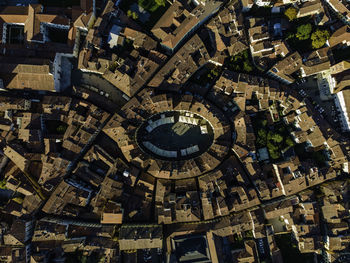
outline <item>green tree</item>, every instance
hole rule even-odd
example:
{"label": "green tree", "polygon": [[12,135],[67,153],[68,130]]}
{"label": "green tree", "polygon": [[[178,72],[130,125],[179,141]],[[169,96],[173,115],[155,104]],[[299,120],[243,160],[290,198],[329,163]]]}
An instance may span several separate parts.
{"label": "green tree", "polygon": [[283,136],[281,136],[281,135],[277,133],[273,133],[271,136],[271,140],[276,143],[281,143],[283,140]]}
{"label": "green tree", "polygon": [[282,134],[286,133],[286,129],[285,126],[282,126],[278,128],[278,132],[281,134]]}
{"label": "green tree", "polygon": [[266,145],[269,151],[278,151],[278,146],[274,145],[268,138],[267,143],[267,145]]}
{"label": "green tree", "polygon": [[249,59],[249,52],[250,51],[246,50],[245,51],[230,57],[228,61],[227,66],[230,70],[241,72],[249,72],[253,71],[254,68]]}
{"label": "green tree", "polygon": [[273,159],[278,159],[280,157],[280,153],[274,150],[270,149],[268,149],[269,151],[270,157]]}
{"label": "green tree", "polygon": [[265,138],[266,140],[267,134],[266,130],[262,129],[259,129],[258,132],[258,136],[261,138]]}
{"label": "green tree", "polygon": [[216,67],[212,69],[211,69],[207,76],[208,78],[212,80],[219,76],[220,72],[220,68]]}
{"label": "green tree", "polygon": [[266,146],[267,138],[267,134],[266,130],[262,129],[259,129],[258,131],[258,135],[256,143],[257,143],[258,147],[262,147]]}
{"label": "green tree", "polygon": [[263,120],[261,120],[261,124],[264,128],[267,124],[267,120],[265,119]]}
{"label": "green tree", "polygon": [[138,14],[135,12],[132,13],[132,18],[135,20],[139,19],[138,18]]}
{"label": "green tree", "polygon": [[154,0],[153,1],[151,0],[138,0],[137,3],[138,1],[138,5],[147,10],[151,9],[154,4],[155,4]]}
{"label": "green tree", "polygon": [[61,134],[65,133],[67,127],[64,125],[60,125],[57,127],[57,131],[60,135]]}
{"label": "green tree", "polygon": [[312,25],[310,24],[306,24],[304,25],[300,25],[297,29],[296,37],[300,40],[306,40],[310,38],[310,36],[312,29]]}
{"label": "green tree", "polygon": [[127,16],[135,20],[139,19],[138,18],[138,14],[137,13],[130,10],[127,11]]}
{"label": "green tree", "polygon": [[4,179],[5,180],[1,180],[0,183],[0,189],[7,189],[6,186],[7,181]]}
{"label": "green tree", "polygon": [[243,71],[248,72],[249,72],[253,71],[253,67],[251,65],[249,61],[244,61],[243,64]]}
{"label": "green tree", "polygon": [[159,6],[165,6],[165,0],[155,0],[156,4]]}
{"label": "green tree", "polygon": [[286,141],[285,141],[288,146],[294,146],[294,144],[293,140],[289,137],[287,137]]}
{"label": "green tree", "polygon": [[291,7],[287,9],[284,14],[288,17],[289,21],[291,21],[297,18],[297,10],[293,7]]}
{"label": "green tree", "polygon": [[253,234],[252,231],[248,230],[250,231],[245,232],[245,237],[248,238],[253,238]]}
{"label": "green tree", "polygon": [[329,39],[330,35],[328,30],[321,30],[317,29],[316,31],[312,33],[311,38],[312,42],[312,46],[315,50],[316,49],[323,47],[328,39]]}
{"label": "green tree", "polygon": [[219,76],[219,70],[217,68],[213,68],[211,71],[211,75],[213,75],[215,77]]}
{"label": "green tree", "polygon": [[296,35],[295,34],[291,32],[287,32],[286,40],[287,38],[287,40],[290,39],[295,39]]}
{"label": "green tree", "polygon": [[243,57],[246,61],[247,60],[249,59],[249,55],[248,50],[247,48],[244,52],[243,50]]}

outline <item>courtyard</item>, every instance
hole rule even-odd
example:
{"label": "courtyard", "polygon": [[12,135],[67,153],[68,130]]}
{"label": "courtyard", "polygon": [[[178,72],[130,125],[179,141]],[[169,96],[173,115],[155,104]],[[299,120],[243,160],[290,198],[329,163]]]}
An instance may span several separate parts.
{"label": "courtyard", "polygon": [[23,44],[25,36],[24,35],[24,26],[20,25],[8,25],[7,28],[7,33],[6,40],[7,38],[7,43],[12,44]]}

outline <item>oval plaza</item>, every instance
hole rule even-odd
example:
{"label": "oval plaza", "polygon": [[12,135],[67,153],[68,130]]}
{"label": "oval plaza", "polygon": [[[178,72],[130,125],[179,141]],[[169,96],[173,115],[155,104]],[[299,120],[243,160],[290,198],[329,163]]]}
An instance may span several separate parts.
{"label": "oval plaza", "polygon": [[232,143],[231,138],[231,129],[228,121],[222,112],[212,104],[204,100],[199,100],[190,95],[183,95],[175,93],[157,94],[147,89],[142,91],[124,106],[121,111],[109,125],[112,132],[117,133],[119,146],[127,160],[142,168],[155,177],[173,179],[187,178],[200,175],[213,169],[226,157]]}
{"label": "oval plaza", "polygon": [[195,114],[188,111],[167,111],[154,116],[141,125],[137,133],[137,140],[140,147],[159,158],[164,159],[185,159],[192,158],[199,155],[208,149],[211,145],[213,141],[213,129],[210,123],[204,118],[198,114]]}

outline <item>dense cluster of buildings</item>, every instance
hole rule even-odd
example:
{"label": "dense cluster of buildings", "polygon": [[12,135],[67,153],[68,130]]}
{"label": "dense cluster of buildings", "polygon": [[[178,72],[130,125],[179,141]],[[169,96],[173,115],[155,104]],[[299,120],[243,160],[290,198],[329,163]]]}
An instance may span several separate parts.
{"label": "dense cluster of buildings", "polygon": [[[156,50],[157,42],[151,37],[142,32],[140,27],[135,27],[132,21],[125,23],[126,15],[120,11],[115,9],[115,3],[112,1],[108,1],[101,15],[87,34],[85,43],[79,53],[78,62],[78,68],[85,72],[91,72],[101,74],[103,78],[117,87],[128,96],[132,96],[152,77],[155,72],[168,56]],[[119,48],[121,49],[118,55],[112,51]]]}
{"label": "dense cluster of buildings", "polygon": [[[349,5],[346,1],[244,0],[231,2],[211,0],[203,1],[169,1],[162,8],[167,9],[148,30],[125,7],[127,1],[81,0],[79,6],[59,8],[36,4],[0,7],[0,262],[128,262],[284,262],[288,256],[303,260],[312,258],[315,262],[350,262],[349,201],[350,194],[348,185],[350,141],[343,132],[350,131],[350,62],[336,57],[336,53],[345,52],[350,45]],[[314,27],[322,26],[330,31],[330,37],[324,46],[305,53],[294,49],[287,44],[288,20],[283,18],[283,11],[292,6],[296,11],[296,19],[311,18]],[[328,123],[316,106],[316,101],[332,102],[339,117],[340,129]],[[252,65],[252,70],[233,70],[230,66],[243,51]],[[319,92],[315,97],[297,91],[305,77],[313,81]],[[271,17],[255,15],[260,9],[271,12]],[[138,8],[138,15],[153,15],[151,11]]]}

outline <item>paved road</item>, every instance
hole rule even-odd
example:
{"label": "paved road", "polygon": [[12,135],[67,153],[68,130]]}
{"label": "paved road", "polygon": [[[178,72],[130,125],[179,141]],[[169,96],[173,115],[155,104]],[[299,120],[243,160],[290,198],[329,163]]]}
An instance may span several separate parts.
{"label": "paved road", "polygon": [[[333,99],[328,100],[324,101],[320,99],[320,93],[317,82],[318,81],[312,76],[305,78],[306,80],[305,82],[301,83],[296,86],[296,84],[293,84],[293,88],[297,89],[298,90],[302,90],[306,93],[308,98],[310,101],[315,103],[314,108],[317,105],[321,106],[324,110],[324,111],[321,116],[333,127],[336,131],[341,132],[340,122],[337,119],[340,113],[335,110],[335,104]],[[319,108],[315,108],[316,112]]]}
{"label": "paved road", "polygon": [[[117,88],[98,74],[83,72],[79,70],[74,70],[72,73],[72,85],[81,86],[90,89],[90,90],[97,89],[100,94],[102,95],[108,93],[109,94],[108,99],[109,99],[121,107],[128,101],[123,97],[124,93]],[[102,94],[100,92],[104,92]]]}

